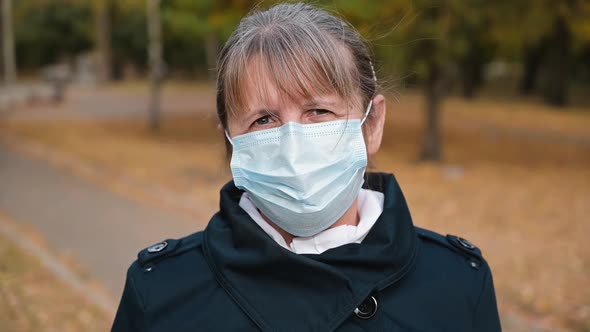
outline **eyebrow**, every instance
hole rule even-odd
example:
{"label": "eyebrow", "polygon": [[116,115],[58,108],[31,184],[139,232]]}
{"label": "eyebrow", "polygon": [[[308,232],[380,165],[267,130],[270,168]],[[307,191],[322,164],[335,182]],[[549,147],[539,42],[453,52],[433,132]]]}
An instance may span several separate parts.
{"label": "eyebrow", "polygon": [[[279,112],[278,110],[270,108],[264,107],[259,108],[250,109],[250,110],[244,120],[250,122],[261,117],[269,115],[276,116]],[[311,108],[321,106],[325,106],[334,107],[338,104],[335,102],[314,99],[314,100],[305,103],[301,105],[304,108]]]}
{"label": "eyebrow", "polygon": [[306,108],[312,107],[323,106],[336,106],[336,104],[337,103],[333,102],[318,100],[313,100],[313,101],[303,104],[302,106]]}

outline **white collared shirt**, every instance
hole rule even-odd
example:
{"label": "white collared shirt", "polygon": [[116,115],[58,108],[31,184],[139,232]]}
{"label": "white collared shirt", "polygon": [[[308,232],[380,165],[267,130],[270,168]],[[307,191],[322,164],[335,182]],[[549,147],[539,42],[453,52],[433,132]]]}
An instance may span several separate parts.
{"label": "white collared shirt", "polygon": [[313,236],[307,237],[295,237],[289,245],[276,229],[271,226],[262,216],[249,197],[248,192],[241,195],[239,205],[272,239],[284,248],[298,254],[320,254],[325,251],[334,248],[347,244],[362,242],[383,211],[384,198],[384,194],[380,192],[365,189],[361,189],[358,196],[358,206],[359,222],[357,226],[349,225],[343,225],[327,229]]}

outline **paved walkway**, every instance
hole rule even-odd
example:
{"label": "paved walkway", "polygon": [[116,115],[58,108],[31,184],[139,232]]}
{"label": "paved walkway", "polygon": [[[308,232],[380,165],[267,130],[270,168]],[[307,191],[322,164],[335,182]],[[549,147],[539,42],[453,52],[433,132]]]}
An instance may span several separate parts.
{"label": "paved walkway", "polygon": [[[81,86],[70,86],[67,90],[66,100],[62,103],[38,103],[24,107],[5,110],[0,108],[0,120],[4,119],[13,120],[42,121],[103,120],[134,119],[147,119],[147,112],[150,94],[148,87],[142,88],[115,88],[101,87],[97,88]],[[164,87],[161,98],[162,115],[164,118],[172,116],[182,116],[198,114],[214,114],[215,104],[215,93],[212,87],[205,87],[190,89],[186,87],[178,89]]]}
{"label": "paved walkway", "polygon": [[173,212],[142,204],[103,188],[83,179],[66,174],[44,162],[29,159],[18,154],[4,146],[0,145],[0,209],[12,219],[33,226],[44,235],[49,245],[61,252],[71,253],[93,277],[102,282],[109,292],[117,299],[120,295],[123,288],[126,270],[135,257],[138,251],[147,246],[168,237],[179,237],[202,229],[207,220],[192,220],[188,217]]}

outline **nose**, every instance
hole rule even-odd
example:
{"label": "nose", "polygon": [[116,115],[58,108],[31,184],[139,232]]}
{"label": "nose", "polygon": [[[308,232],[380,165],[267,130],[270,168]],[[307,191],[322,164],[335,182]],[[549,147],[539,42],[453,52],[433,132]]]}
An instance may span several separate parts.
{"label": "nose", "polygon": [[299,109],[295,107],[290,107],[285,109],[281,112],[278,115],[282,125],[291,122],[299,123],[303,123],[304,120],[303,115],[304,115],[304,111]]}

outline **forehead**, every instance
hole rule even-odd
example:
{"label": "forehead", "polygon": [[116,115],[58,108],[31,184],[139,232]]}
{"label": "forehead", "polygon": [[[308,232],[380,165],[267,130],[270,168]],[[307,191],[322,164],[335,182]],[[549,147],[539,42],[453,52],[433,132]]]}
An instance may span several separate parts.
{"label": "forehead", "polygon": [[323,48],[303,47],[294,43],[277,43],[255,47],[256,52],[246,52],[246,56],[237,57],[228,63],[226,74],[224,78],[226,107],[230,114],[243,111],[257,103],[271,103],[294,102],[299,104],[329,96],[335,96],[347,102],[355,102],[360,96],[359,76],[349,50],[342,45],[335,44],[332,48]]}
{"label": "forehead", "polygon": [[301,72],[302,75],[287,75],[280,78],[270,70],[259,57],[251,60],[248,64],[246,77],[249,78],[242,82],[240,88],[242,97],[239,104],[239,108],[246,111],[256,108],[278,108],[279,105],[290,104],[302,105],[321,102],[328,103],[340,103],[345,99],[336,88],[331,85],[329,80],[321,75],[308,76]]}

